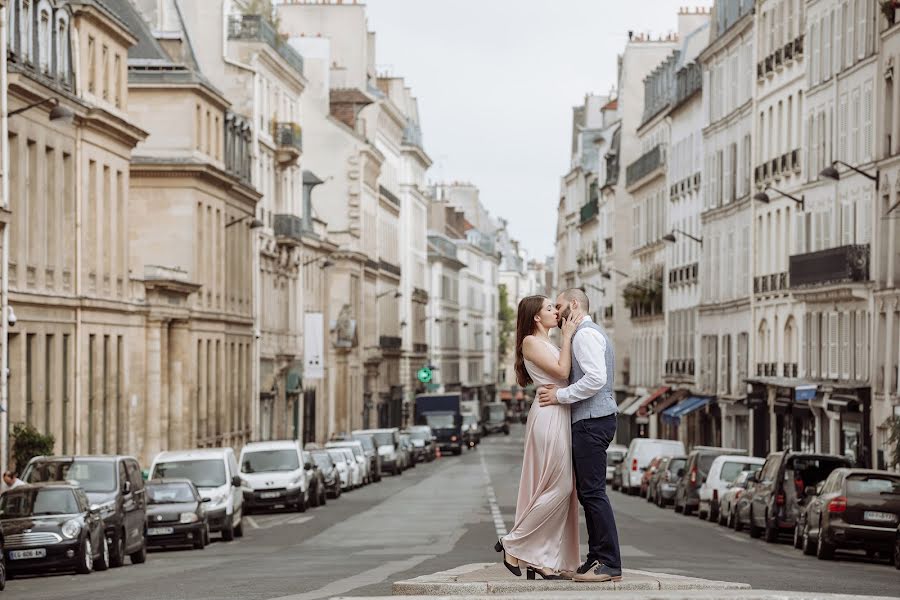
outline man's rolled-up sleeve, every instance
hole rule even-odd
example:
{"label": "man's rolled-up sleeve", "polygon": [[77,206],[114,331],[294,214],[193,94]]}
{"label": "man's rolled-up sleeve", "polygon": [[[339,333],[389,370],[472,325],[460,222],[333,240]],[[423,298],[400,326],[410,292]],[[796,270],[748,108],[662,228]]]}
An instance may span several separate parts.
{"label": "man's rolled-up sleeve", "polygon": [[606,352],[606,340],[596,329],[584,328],[573,337],[573,354],[584,373],[583,377],[572,385],[557,390],[557,400],[562,404],[571,404],[595,396],[606,384],[608,379],[605,356]]}

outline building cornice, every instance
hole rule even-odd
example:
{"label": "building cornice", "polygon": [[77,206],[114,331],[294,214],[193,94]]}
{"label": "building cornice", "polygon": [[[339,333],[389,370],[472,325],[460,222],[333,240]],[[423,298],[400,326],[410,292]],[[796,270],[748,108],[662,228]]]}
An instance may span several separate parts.
{"label": "building cornice", "polygon": [[168,178],[188,177],[199,178],[228,191],[236,194],[253,207],[262,198],[262,194],[248,184],[242,182],[231,175],[208,163],[161,159],[156,157],[148,157],[134,156],[129,169],[132,176]]}

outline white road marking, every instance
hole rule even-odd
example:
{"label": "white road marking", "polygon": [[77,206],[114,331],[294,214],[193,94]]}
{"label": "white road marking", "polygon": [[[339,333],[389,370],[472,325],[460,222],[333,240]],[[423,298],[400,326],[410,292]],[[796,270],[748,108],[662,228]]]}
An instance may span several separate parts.
{"label": "white road marking", "polygon": [[255,529],[259,529],[259,526],[253,518],[249,516],[244,516],[243,519],[247,521],[249,525]]}
{"label": "white road marking", "polygon": [[730,539],[730,540],[745,543],[749,542],[749,539],[743,537],[736,534],[724,534],[723,537]]}
{"label": "white road marking", "polygon": [[288,521],[287,520],[287,524],[301,524],[309,521],[313,519],[313,516],[301,516],[299,517],[293,518]]}
{"label": "white road marking", "polygon": [[390,576],[396,573],[410,570],[425,561],[434,557],[434,555],[418,555],[402,560],[387,562],[377,567],[333,582],[316,590],[294,595],[278,597],[269,600],[316,600],[346,593],[358,588],[383,582]]}
{"label": "white road marking", "polygon": [[507,532],[503,518],[497,502],[495,491],[492,485],[486,462],[482,452],[480,459],[484,477],[484,482],[490,509],[496,532],[499,537],[505,536]]}

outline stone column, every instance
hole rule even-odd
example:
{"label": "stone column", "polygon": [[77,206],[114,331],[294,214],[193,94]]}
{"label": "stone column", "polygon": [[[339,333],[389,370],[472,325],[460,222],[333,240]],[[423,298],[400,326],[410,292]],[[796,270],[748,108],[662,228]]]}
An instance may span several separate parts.
{"label": "stone column", "polygon": [[167,366],[169,391],[168,400],[169,425],[168,432],[168,449],[184,448],[187,444],[185,433],[187,428],[186,424],[191,423],[192,415],[186,410],[187,400],[190,392],[189,383],[189,325],[187,321],[172,322],[169,329]]}
{"label": "stone column", "polygon": [[159,353],[160,386],[159,405],[159,411],[160,431],[159,442],[162,450],[169,449],[169,430],[171,422],[174,417],[170,417],[169,404],[170,393],[169,350],[169,321],[163,321],[160,326]]}
{"label": "stone column", "polygon": [[198,391],[197,424],[197,438],[205,440],[208,436],[208,390],[207,386],[208,368],[208,349],[206,340],[198,340],[198,359],[197,372],[198,378],[197,387]]}
{"label": "stone column", "polygon": [[161,330],[164,325],[162,321],[153,319],[147,321],[146,338],[146,396],[144,420],[145,434],[145,456],[153,457],[161,450],[160,429],[161,425],[160,412],[160,402],[162,390],[161,381]]}

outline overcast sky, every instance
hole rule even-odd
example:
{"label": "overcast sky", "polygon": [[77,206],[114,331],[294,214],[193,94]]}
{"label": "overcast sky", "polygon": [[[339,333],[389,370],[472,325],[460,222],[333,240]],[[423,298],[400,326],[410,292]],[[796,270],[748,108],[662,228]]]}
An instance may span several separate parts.
{"label": "overcast sky", "polygon": [[660,0],[515,0],[368,0],[369,27],[377,32],[377,64],[379,69],[405,78],[419,100],[425,147],[435,163],[428,174],[431,180],[472,182],[480,188],[482,201],[495,216],[507,219],[513,236],[521,240],[532,257],[541,258],[553,253],[560,177],[569,169],[571,107],[581,102],[586,92],[607,93],[616,80],[616,55],[623,50],[629,29],[661,35],[675,30],[679,6],[709,5],[710,1]]}

